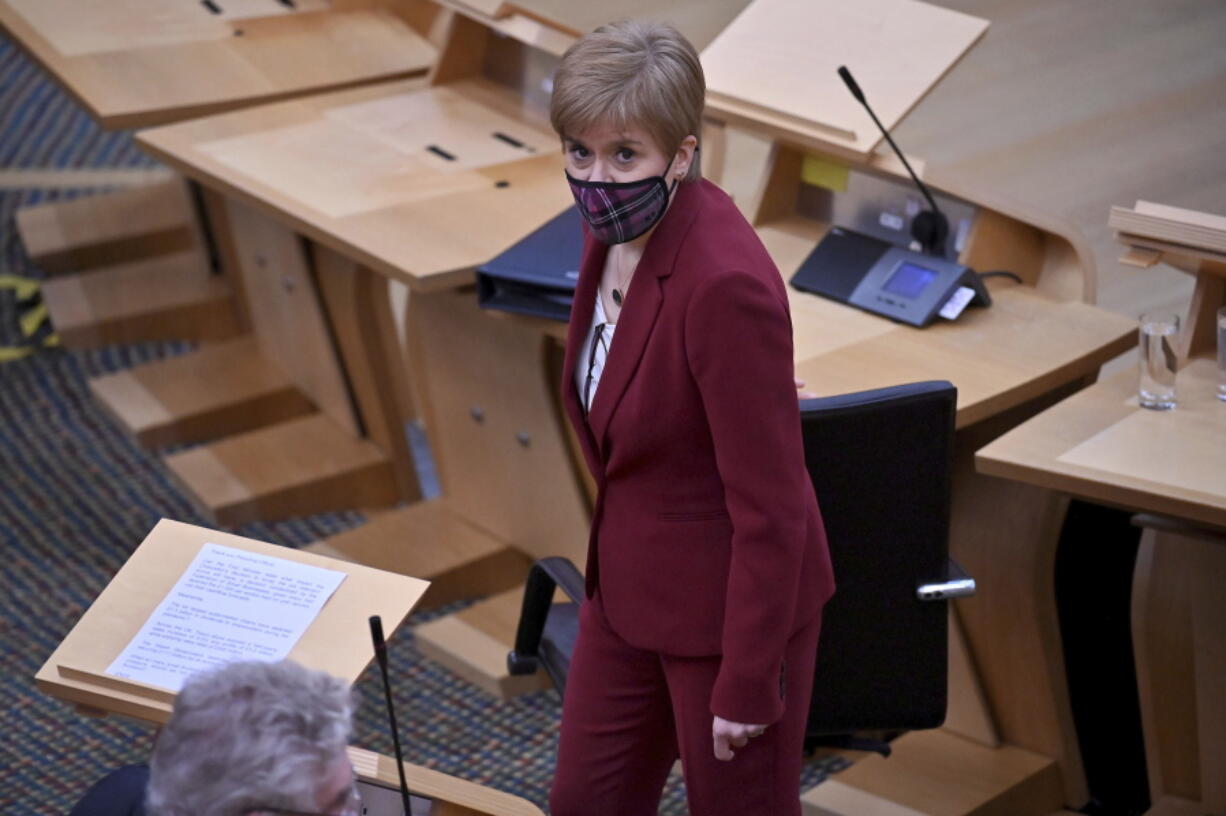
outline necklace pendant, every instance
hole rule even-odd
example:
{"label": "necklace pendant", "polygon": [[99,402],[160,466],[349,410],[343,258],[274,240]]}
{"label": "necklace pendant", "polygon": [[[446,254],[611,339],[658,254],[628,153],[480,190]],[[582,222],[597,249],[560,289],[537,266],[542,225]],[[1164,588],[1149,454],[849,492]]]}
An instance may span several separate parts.
{"label": "necklace pendant", "polygon": [[622,293],[619,289],[615,288],[612,291],[612,298],[615,304],[619,307],[621,307],[623,302],[623,297]]}

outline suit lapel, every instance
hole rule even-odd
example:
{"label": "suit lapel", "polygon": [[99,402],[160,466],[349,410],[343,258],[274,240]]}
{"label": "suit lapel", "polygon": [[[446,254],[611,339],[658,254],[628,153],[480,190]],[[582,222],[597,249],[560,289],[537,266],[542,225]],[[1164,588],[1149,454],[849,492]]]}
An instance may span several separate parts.
{"label": "suit lapel", "polygon": [[640,261],[640,269],[626,297],[615,331],[612,344],[588,418],[594,439],[603,452],[604,435],[613,412],[619,402],[637,367],[655,323],[662,301],[660,281],[653,275],[640,276],[642,261]]}
{"label": "suit lapel", "polygon": [[593,318],[595,299],[608,251],[608,246],[587,236],[568,328],[563,370],[563,405],[577,433],[586,458],[594,473],[602,473],[604,436],[612,416],[638,366],[663,302],[662,279],[672,273],[680,248],[702,205],[707,181],[680,185],[673,203],[648,243],[617,323],[614,338],[590,412],[585,418],[575,381],[576,364]]}
{"label": "suit lapel", "polygon": [[608,250],[608,246],[588,236],[585,241],[584,250],[580,265],[580,273],[569,320],[563,367],[563,405],[579,439],[585,455],[594,472],[598,472],[599,456],[581,405],[575,381],[575,373],[579,355],[593,318],[596,295]]}
{"label": "suit lapel", "polygon": [[605,435],[611,418],[639,364],[663,302],[662,279],[672,274],[680,247],[701,206],[700,183],[681,185],[672,205],[649,240],[639,264],[619,317],[609,354],[588,418],[593,437],[603,455]]}

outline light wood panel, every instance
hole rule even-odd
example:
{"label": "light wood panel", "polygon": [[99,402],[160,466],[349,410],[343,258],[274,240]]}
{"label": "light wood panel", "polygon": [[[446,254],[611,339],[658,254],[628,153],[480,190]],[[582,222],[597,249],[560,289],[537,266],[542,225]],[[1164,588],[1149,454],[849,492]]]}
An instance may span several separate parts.
{"label": "light wood panel", "polygon": [[425,72],[436,50],[403,19],[379,5],[345,10],[317,0],[308,0],[295,10],[273,3],[261,4],[258,11],[232,12],[214,15],[201,3],[154,0],[120,0],[104,4],[84,4],[69,0],[8,0],[0,5],[0,24],[44,66],[105,128],[133,128],[182,119],[266,100]]}
{"label": "light wood panel", "polygon": [[123,191],[22,208],[16,213],[15,222],[28,256],[34,264],[49,274],[84,270],[189,250],[195,245],[194,215],[185,184],[176,180],[138,187]]}
{"label": "light wood panel", "polygon": [[406,423],[414,418],[412,405],[408,400],[408,377],[391,307],[386,279],[318,245],[312,254],[315,276],[344,371],[365,435],[385,452],[392,463],[399,492],[406,500],[413,501],[421,498],[421,489],[405,429]]}
{"label": "light wood panel", "polygon": [[[403,766],[406,781],[413,794],[433,799],[431,816],[542,816],[540,809],[524,799],[433,770],[405,762]],[[394,758],[352,746],[347,750],[358,779],[399,791],[399,775]]]}
{"label": "light wood panel", "polygon": [[233,200],[226,201],[226,223],[221,226],[231,233],[248,310],[255,314],[254,332],[261,354],[282,369],[297,386],[329,417],[352,435],[359,436],[361,428],[315,284],[305,246],[298,236],[275,221]]}
{"label": "light wood panel", "polygon": [[1155,802],[1167,795],[1199,800],[1201,787],[1201,772],[1199,760],[1194,632],[1189,600],[1194,590],[1193,562],[1168,545],[1180,546],[1178,539],[1151,529],[1143,532],[1134,575],[1131,620],[1133,647],[1150,795]]}
{"label": "light wood panel", "polygon": [[1048,758],[1013,747],[990,749],[940,730],[911,732],[891,742],[893,753],[888,759],[872,754],[854,763],[852,767],[805,793],[800,799],[806,816],[994,816],[1042,816],[1058,808],[1063,794],[1058,766]]}
{"label": "light wood panel", "polygon": [[478,528],[451,509],[446,498],[421,502],[380,514],[363,525],[309,546],[311,551],[429,580],[431,585],[421,603],[423,609],[445,605],[455,601],[496,594],[523,584],[531,564],[530,559],[501,540]]}
{"label": "light wood panel", "polygon": [[69,348],[85,348],[103,345],[182,339],[204,342],[227,339],[239,334],[240,327],[231,287],[225,279],[211,273],[199,250],[190,250],[53,278],[42,284],[41,291],[61,343]]}
{"label": "light wood panel", "polygon": [[1195,530],[1191,525],[1145,516],[1148,526],[1143,535],[1134,585],[1133,632],[1150,789],[1158,812],[1176,812],[1187,803],[1196,803],[1197,813],[1226,813],[1226,788],[1221,771],[1226,761],[1226,709],[1221,692],[1226,676],[1226,652],[1220,635],[1226,622],[1226,606],[1221,589],[1226,578],[1226,530]]}
{"label": "light wood panel", "polygon": [[886,128],[893,127],[982,35],[989,23],[970,15],[911,0],[862,0],[854,4],[831,0],[755,0],[701,53],[708,89],[708,115],[742,125],[764,129],[770,136],[825,149],[863,162],[883,138],[870,116],[851,94],[835,70],[846,64]]}
{"label": "light wood panel", "polygon": [[699,51],[712,41],[748,4],[748,0],[675,0],[665,6],[651,0],[614,0],[604,3],[579,3],[560,0],[444,0],[447,4],[478,17],[500,22],[520,16],[540,21],[576,37],[614,20],[634,19],[664,22],[675,26]]}
{"label": "light wood panel", "polygon": [[142,445],[149,448],[204,441],[246,431],[314,412],[314,406],[279,367],[262,356],[253,337],[248,335],[237,339],[204,347],[198,351],[88,380],[91,392],[103,407]]}
{"label": "light wood panel", "polygon": [[536,323],[505,314],[485,313],[476,306],[474,291],[415,294],[410,301],[408,327],[415,364],[428,406],[426,425],[437,464],[443,494],[454,511],[535,558],[562,554],[582,564],[588,537],[588,510],[582,487],[572,468],[555,394],[557,386],[546,370],[547,344]]}
{"label": "light wood panel", "polygon": [[312,414],[164,457],[164,462],[189,496],[193,497],[215,523],[229,527],[265,518],[279,518],[343,509],[387,506],[397,501],[395,482],[387,457],[372,443],[355,437],[325,414]]}

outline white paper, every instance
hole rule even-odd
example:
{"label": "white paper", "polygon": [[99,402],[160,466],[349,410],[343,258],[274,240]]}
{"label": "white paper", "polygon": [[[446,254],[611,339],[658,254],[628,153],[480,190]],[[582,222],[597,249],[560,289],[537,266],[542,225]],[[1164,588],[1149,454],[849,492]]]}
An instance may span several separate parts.
{"label": "white paper", "polygon": [[966,286],[960,286],[944,305],[941,309],[939,313],[941,317],[951,320],[956,319],[964,310],[971,301],[975,294],[974,290]]}
{"label": "white paper", "polygon": [[239,660],[275,661],[284,659],[346,576],[344,572],[322,568],[207,542],[163,601],[107,670],[108,674],[176,691],[180,690],[185,679],[195,671]]}

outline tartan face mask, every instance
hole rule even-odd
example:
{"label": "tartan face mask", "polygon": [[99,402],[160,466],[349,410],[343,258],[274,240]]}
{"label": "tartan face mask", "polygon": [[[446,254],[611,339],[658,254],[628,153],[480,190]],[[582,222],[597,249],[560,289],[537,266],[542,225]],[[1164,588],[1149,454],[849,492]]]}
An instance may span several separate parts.
{"label": "tartan face mask", "polygon": [[670,197],[677,184],[676,180],[669,186],[665,177],[672,164],[671,159],[663,174],[629,182],[582,181],[565,174],[578,208],[597,240],[610,245],[627,242],[639,237],[652,228],[664,214]]}

